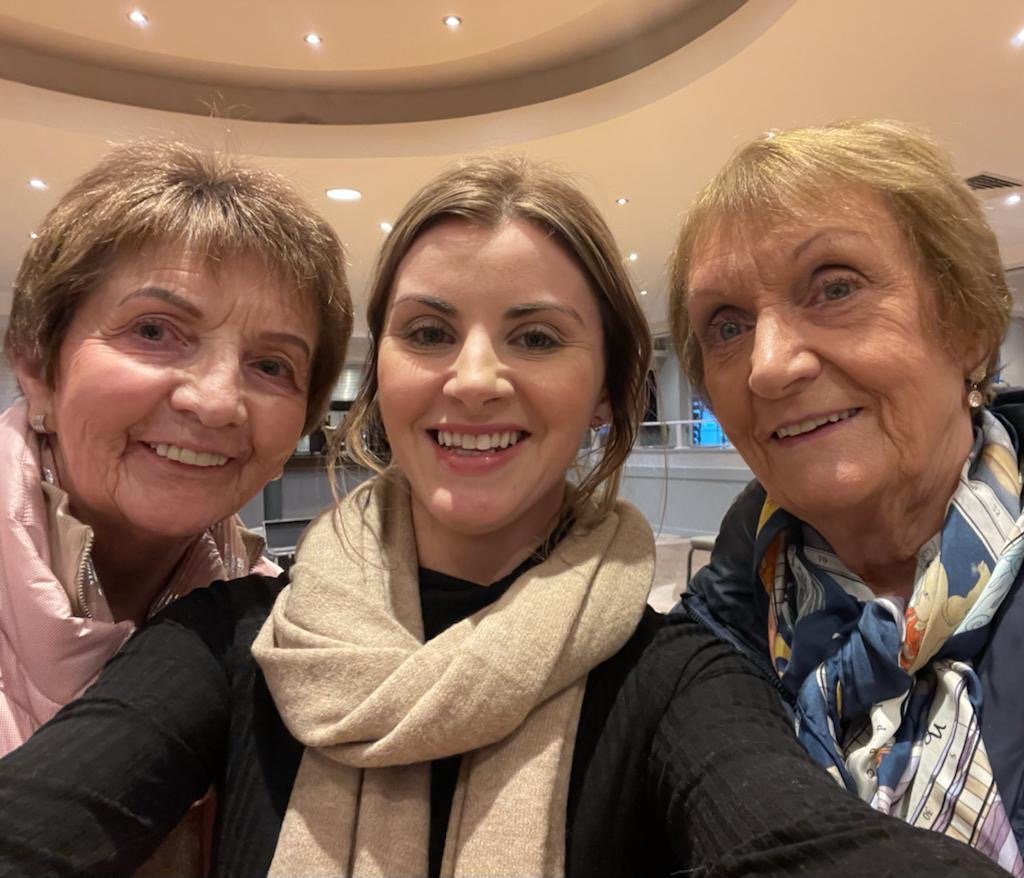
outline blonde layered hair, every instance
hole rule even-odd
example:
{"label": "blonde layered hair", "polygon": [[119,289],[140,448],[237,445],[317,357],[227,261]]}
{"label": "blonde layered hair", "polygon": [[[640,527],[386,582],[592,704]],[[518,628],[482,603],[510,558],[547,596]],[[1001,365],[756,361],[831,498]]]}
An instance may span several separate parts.
{"label": "blonde layered hair", "polygon": [[318,334],[311,368],[305,433],[319,425],[344,362],[352,324],[352,306],[345,272],[343,247],[334,231],[281,176],[184,143],[143,141],[115,148],[66,193],[44,219],[17,273],[5,345],[7,356],[37,365],[53,387],[63,338],[79,306],[122,256],[148,245],[183,245],[202,254],[213,268],[232,256],[255,256],[280,280],[293,286],[315,312]]}
{"label": "blonde layered hair", "polygon": [[[378,408],[378,349],[396,276],[402,261],[418,237],[441,220],[457,218],[479,227],[495,228],[507,221],[523,220],[545,231],[572,257],[585,276],[599,307],[604,337],[605,384],[612,413],[611,427],[597,459],[569,498],[567,513],[584,518],[592,500],[596,505],[595,516],[606,514],[616,499],[621,469],[636,437],[645,401],[645,381],[650,355],[650,334],[611,232],[597,210],[568,177],[555,170],[518,157],[481,157],[468,159],[434,179],[414,195],[395,222],[379,256],[371,284],[367,314],[370,342],[365,378],[345,423],[342,439],[346,456],[378,473],[390,463],[390,451]],[[337,463],[341,446],[336,442],[332,455],[332,470]]]}
{"label": "blonde layered hair", "polygon": [[739,149],[699,194],[685,217],[670,264],[670,319],[673,336],[693,388],[706,397],[703,357],[687,312],[688,282],[695,252],[708,234],[724,226],[763,223],[792,216],[849,192],[869,192],[883,198],[934,290],[936,311],[946,340],[962,349],[982,352],[977,381],[987,391],[998,363],[999,347],[1009,323],[1011,300],[994,235],[975,196],[957,174],[948,153],[924,132],[894,120],[855,121],[768,133]]}

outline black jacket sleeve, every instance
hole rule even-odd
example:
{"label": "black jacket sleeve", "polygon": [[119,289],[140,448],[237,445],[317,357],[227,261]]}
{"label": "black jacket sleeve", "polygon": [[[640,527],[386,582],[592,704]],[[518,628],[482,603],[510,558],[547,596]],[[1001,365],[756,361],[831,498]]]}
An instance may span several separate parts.
{"label": "black jacket sleeve", "polygon": [[679,608],[704,622],[715,632],[733,642],[748,654],[767,658],[767,596],[756,575],[754,549],[757,525],[767,493],[757,481],[751,481],[738,496],[724,516],[709,563],[695,574]]}
{"label": "black jacket sleeve", "polygon": [[93,876],[130,874],[153,851],[194,802],[205,794],[223,762],[230,715],[229,664],[237,606],[255,601],[268,605],[279,586],[277,581],[250,577],[251,587],[229,582],[198,591],[177,602],[132,638],[81,698],[65,707],[22,746],[0,761],[0,876]]}
{"label": "black jacket sleeve", "polygon": [[727,876],[817,876],[821,878],[958,875],[1005,877],[1005,873],[988,859],[960,843],[879,814],[837,785],[822,769],[811,761],[798,743],[774,685],[728,644],[713,638],[699,624],[679,616],[662,631],[640,666],[647,691],[671,692],[651,742],[648,786],[653,792],[654,813],[662,815],[678,874],[715,878]]}

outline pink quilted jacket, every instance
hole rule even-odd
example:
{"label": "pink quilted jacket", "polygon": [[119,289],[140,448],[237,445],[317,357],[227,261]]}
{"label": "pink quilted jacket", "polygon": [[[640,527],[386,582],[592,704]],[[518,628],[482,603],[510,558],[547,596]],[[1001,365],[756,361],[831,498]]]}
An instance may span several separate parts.
{"label": "pink quilted jacket", "polygon": [[[23,400],[0,414],[0,600],[0,756],[18,746],[61,707],[76,697],[94,680],[104,663],[119,649],[134,630],[132,622],[112,622],[76,617],[69,594],[56,570],[68,569],[67,556],[85,548],[81,535],[89,530],[62,511],[55,510],[52,498],[66,496],[51,485],[43,496],[39,441],[29,427]],[[221,554],[225,534],[237,541],[243,533],[237,517],[218,524],[197,541],[178,568],[185,581],[177,583],[174,591],[180,594],[215,580],[252,572],[276,575],[280,570],[260,555],[260,547],[245,532],[247,556],[236,570],[226,570]]]}

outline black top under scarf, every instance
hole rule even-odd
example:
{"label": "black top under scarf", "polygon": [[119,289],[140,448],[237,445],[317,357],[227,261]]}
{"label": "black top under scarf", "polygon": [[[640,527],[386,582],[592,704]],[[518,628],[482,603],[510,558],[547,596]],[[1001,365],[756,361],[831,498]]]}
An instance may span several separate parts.
{"label": "black top under scarf", "polygon": [[[420,594],[425,640],[431,640],[456,623],[497,601],[522,574],[540,560],[533,556],[510,574],[486,587],[424,568],[419,569]],[[431,762],[429,851],[428,849],[428,878],[438,878],[441,868],[451,807],[457,783],[461,762],[461,754]]]}

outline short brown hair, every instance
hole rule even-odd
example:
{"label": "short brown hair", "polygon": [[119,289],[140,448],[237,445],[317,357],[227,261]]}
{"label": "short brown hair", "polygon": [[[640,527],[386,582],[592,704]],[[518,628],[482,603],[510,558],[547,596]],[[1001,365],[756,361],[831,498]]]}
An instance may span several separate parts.
{"label": "short brown hair", "polygon": [[582,516],[591,497],[597,504],[597,515],[606,513],[615,501],[621,468],[633,444],[644,409],[646,376],[650,355],[650,333],[610,230],[593,204],[565,174],[518,156],[470,158],[440,175],[415,194],[395,222],[379,256],[371,286],[367,314],[371,345],[363,383],[344,426],[346,453],[361,464],[379,470],[391,461],[377,403],[378,348],[398,267],[417,238],[437,222],[456,217],[478,226],[493,228],[508,220],[524,220],[544,230],[572,257],[583,272],[598,303],[604,336],[605,384],[612,414],[609,433],[598,459],[578,487],[571,505],[572,514]]}
{"label": "short brown hair", "polygon": [[981,383],[987,388],[997,367],[1000,344],[1007,328],[1012,304],[994,235],[977,200],[957,174],[948,153],[927,134],[904,123],[886,120],[840,122],[829,126],[769,132],[740,149],[698,195],[684,221],[670,265],[670,321],[675,341],[693,388],[706,397],[702,352],[689,322],[686,298],[693,254],[702,237],[723,222],[763,221],[774,214],[789,215],[842,187],[876,193],[884,199],[935,290],[937,312],[947,339],[980,345],[987,371]]}
{"label": "short brown hair", "polygon": [[149,244],[186,244],[216,263],[229,256],[254,255],[300,292],[315,307],[318,335],[311,372],[305,431],[313,430],[320,422],[341,369],[352,326],[352,308],[345,272],[343,247],[332,229],[280,175],[241,163],[232,157],[176,142],[140,141],[113,149],[98,165],[84,175],[47,214],[18,271],[5,343],[6,355],[39,364],[52,386],[63,339],[81,301],[91,292],[121,255]]}

